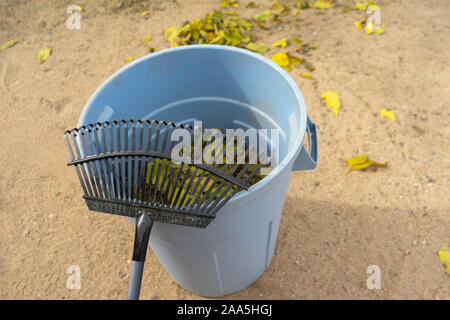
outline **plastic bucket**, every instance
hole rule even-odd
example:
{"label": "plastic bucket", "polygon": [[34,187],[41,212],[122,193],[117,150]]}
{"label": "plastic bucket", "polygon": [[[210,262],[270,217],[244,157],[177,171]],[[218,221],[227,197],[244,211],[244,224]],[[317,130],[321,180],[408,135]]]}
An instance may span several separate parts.
{"label": "plastic bucket", "polygon": [[[239,193],[224,206],[206,229],[200,229],[155,222],[150,238],[150,246],[174,280],[187,289],[203,296],[216,297],[226,295],[245,288],[255,281],[269,265],[274,252],[285,194],[289,184],[291,170],[306,170],[315,168],[317,160],[317,144],[315,126],[308,118],[303,97],[295,82],[283,69],[261,55],[240,48],[212,45],[194,45],[167,49],[141,58],[127,65],[114,74],[101,85],[86,104],[79,119],[79,125],[114,119],[156,119],[184,123],[202,120],[204,128],[250,128],[279,129],[279,164],[269,175],[246,191]],[[302,146],[306,130],[309,138],[309,152]]]}

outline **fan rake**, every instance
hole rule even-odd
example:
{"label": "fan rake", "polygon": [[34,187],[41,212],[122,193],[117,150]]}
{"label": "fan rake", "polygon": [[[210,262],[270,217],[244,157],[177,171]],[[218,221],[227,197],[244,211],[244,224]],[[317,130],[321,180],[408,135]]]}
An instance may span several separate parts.
{"label": "fan rake", "polygon": [[[74,166],[84,193],[83,197],[89,210],[135,218],[136,224],[135,238],[127,299],[139,299],[143,270],[149,238],[153,222],[162,222],[200,228],[205,228],[215,218],[217,211],[221,208],[239,191],[248,189],[252,180],[263,165],[239,164],[220,164],[216,162],[211,165],[172,161],[171,153],[175,143],[170,138],[173,130],[183,129],[192,133],[194,128],[170,122],[153,120],[119,120],[94,123],[66,131],[64,136],[71,158],[68,165]],[[248,148],[245,148],[245,156],[248,157]]]}

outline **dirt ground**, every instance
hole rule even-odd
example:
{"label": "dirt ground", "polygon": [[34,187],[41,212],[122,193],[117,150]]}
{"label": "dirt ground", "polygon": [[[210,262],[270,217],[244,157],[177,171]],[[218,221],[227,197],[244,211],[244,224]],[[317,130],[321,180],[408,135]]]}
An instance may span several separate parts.
{"label": "dirt ground", "polygon": [[[353,2],[340,0],[335,8],[324,10],[305,9],[297,16],[291,15],[269,31],[255,30],[258,42],[271,43],[282,38],[297,38],[320,47],[305,57],[315,65],[314,81],[299,76],[306,71],[300,64],[290,72],[304,94],[309,115],[318,126],[319,142],[319,167],[314,171],[293,173],[287,194],[274,258],[266,272],[251,286],[226,298],[243,299],[450,299],[450,279],[438,257],[437,249],[450,243],[449,153],[450,53],[450,1],[416,0],[380,1],[384,8],[381,13],[386,32],[381,35],[368,35],[352,26],[364,13],[357,11],[344,13],[342,9]],[[116,1],[93,0],[67,1],[45,0],[1,0],[0,5],[0,43],[17,38],[20,43],[0,52],[0,280],[0,299],[123,299],[126,295],[134,232],[134,227],[122,218],[88,211],[81,197],[82,191],[72,168],[67,168],[68,154],[62,136],[63,130],[75,127],[83,106],[95,89],[110,75],[124,65],[126,56],[144,56],[148,49],[139,41],[149,33],[154,37],[149,44],[159,50],[169,46],[162,34],[166,28],[203,15],[220,7],[217,0],[150,1],[145,3],[149,16],[143,17],[141,3],[118,11],[113,8]],[[200,297],[182,288],[171,279],[153,253],[149,249],[141,295],[142,299],[191,299]],[[344,174],[346,159],[363,153],[390,166],[386,169],[355,171]],[[80,31],[66,28],[66,7],[74,3],[84,7]],[[341,95],[342,107],[337,117],[320,102],[321,93],[327,90],[336,91]],[[69,265],[80,265],[82,289],[77,290],[66,289],[67,269]],[[381,290],[369,290],[366,284],[370,264],[381,268]],[[245,8],[246,1],[241,0],[240,14],[248,18],[261,11],[257,5],[271,6],[268,0],[255,1],[257,8]],[[47,46],[52,48],[52,56],[40,65],[36,59],[38,50]],[[396,122],[380,117],[379,110],[384,107],[392,109],[398,118]],[[271,48],[265,55],[269,57],[280,50]]]}

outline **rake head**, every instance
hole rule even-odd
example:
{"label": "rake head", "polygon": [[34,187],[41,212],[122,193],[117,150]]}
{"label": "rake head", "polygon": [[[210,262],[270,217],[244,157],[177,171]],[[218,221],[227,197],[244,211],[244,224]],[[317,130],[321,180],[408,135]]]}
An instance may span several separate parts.
{"label": "rake head", "polygon": [[[142,212],[148,212],[151,220],[196,227],[205,228],[214,218],[217,211],[221,208],[238,192],[249,187],[251,181],[263,165],[239,164],[215,164],[176,163],[171,160],[171,153],[175,143],[170,138],[174,129],[184,129],[192,133],[194,129],[190,126],[177,125],[171,122],[140,120],[118,120],[95,123],[66,131],[64,136],[71,158],[68,165],[74,166],[83,190],[85,200],[89,210],[137,218]],[[249,149],[245,148],[246,157]]]}

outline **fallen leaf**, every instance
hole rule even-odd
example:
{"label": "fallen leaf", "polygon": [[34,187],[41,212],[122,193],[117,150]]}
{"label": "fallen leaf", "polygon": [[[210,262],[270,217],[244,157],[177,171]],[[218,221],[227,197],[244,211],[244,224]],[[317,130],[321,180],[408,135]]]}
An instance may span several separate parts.
{"label": "fallen leaf", "polygon": [[385,108],[384,108],[380,110],[380,116],[388,118],[393,121],[396,121],[396,117],[394,113],[394,112],[389,109]]}
{"label": "fallen leaf", "polygon": [[271,60],[278,64],[280,67],[285,68],[289,67],[290,61],[289,57],[287,54],[287,53],[282,52],[278,52],[271,57]]}
{"label": "fallen leaf", "polygon": [[254,15],[253,18],[256,21],[263,21],[267,20],[270,16],[271,15],[271,11],[269,10],[267,10],[259,14]]}
{"label": "fallen leaf", "polygon": [[156,51],[157,50],[153,47],[149,47],[148,50],[149,53],[152,53]]}
{"label": "fallen leaf", "polygon": [[5,42],[0,46],[0,50],[4,50],[4,49],[12,47],[17,44],[19,40],[13,39],[15,40],[10,40]]}
{"label": "fallen leaf", "polygon": [[299,14],[300,14],[301,10],[297,9],[296,9],[292,11],[292,15],[295,16]]}
{"label": "fallen leaf", "polygon": [[371,34],[373,33],[380,34],[384,33],[384,24],[379,26],[377,26],[371,22],[370,22],[365,25],[364,29],[367,34]]}
{"label": "fallen leaf", "polygon": [[128,63],[136,59],[135,58],[134,56],[129,56],[123,60],[127,63]]}
{"label": "fallen leaf", "polygon": [[307,69],[307,70],[311,72],[315,70],[316,69],[314,65],[308,61],[306,63],[305,61],[305,66]]}
{"label": "fallen leaf", "polygon": [[302,73],[299,75],[305,78],[312,79],[313,79],[313,76],[311,74],[307,73]]}
{"label": "fallen leaf", "polygon": [[287,40],[284,38],[280,40],[273,43],[272,46],[274,47],[278,47],[285,48],[287,44]]}
{"label": "fallen leaf", "polygon": [[151,37],[153,36],[149,35],[145,37],[141,40],[141,44],[142,43],[144,44],[148,42],[153,38]]}
{"label": "fallen leaf", "polygon": [[339,111],[341,105],[339,95],[338,93],[329,91],[327,91],[322,94],[321,98],[325,100],[325,102],[326,106],[330,108],[332,112],[336,114],[337,115]]}
{"label": "fallen leaf", "polygon": [[355,21],[354,24],[355,27],[360,30],[362,29],[362,22],[364,21],[360,20],[362,21]]}
{"label": "fallen leaf", "polygon": [[141,16],[145,16],[144,17],[150,14],[149,13],[148,11],[143,11],[142,13],[141,11]]}
{"label": "fallen leaf", "polygon": [[250,42],[250,44],[249,42],[245,48],[252,51],[262,54],[266,52],[268,50],[267,46],[263,43],[258,44]]}
{"label": "fallen leaf", "polygon": [[333,5],[333,3],[324,1],[325,0],[317,0],[313,5],[314,8],[320,9],[324,9],[331,8]]}
{"label": "fallen leaf", "polygon": [[292,41],[293,42],[296,44],[301,44],[302,42],[302,40],[298,38],[293,38]]}
{"label": "fallen leaf", "polygon": [[445,246],[438,251],[439,258],[446,268],[446,272],[449,276],[450,274],[450,248]]}
{"label": "fallen leaf", "polygon": [[306,60],[295,57],[283,52],[281,52],[274,54],[271,58],[271,60],[278,64],[281,67],[287,71],[291,70],[295,65],[306,62],[304,61]]}
{"label": "fallen leaf", "polygon": [[249,2],[246,6],[246,8],[251,8],[255,7],[255,3],[253,2]]}
{"label": "fallen leaf", "polygon": [[360,2],[356,2],[355,6],[356,8],[357,9],[361,11],[365,11],[367,8],[367,4],[365,3]]}
{"label": "fallen leaf", "polygon": [[355,156],[347,160],[348,168],[344,171],[347,172],[351,167],[351,169],[356,170],[361,170],[366,168],[370,166],[384,167],[388,167],[386,163],[380,163],[372,160],[368,158],[368,155],[364,154],[360,156]]}
{"label": "fallen leaf", "polygon": [[239,4],[238,3],[236,0],[225,0],[221,2],[220,5],[223,8],[229,8],[231,6],[237,8],[239,8]]}
{"label": "fallen leaf", "polygon": [[50,48],[46,48],[44,49],[40,49],[38,53],[37,59],[39,63],[41,63],[47,60],[51,54],[51,50]]}

